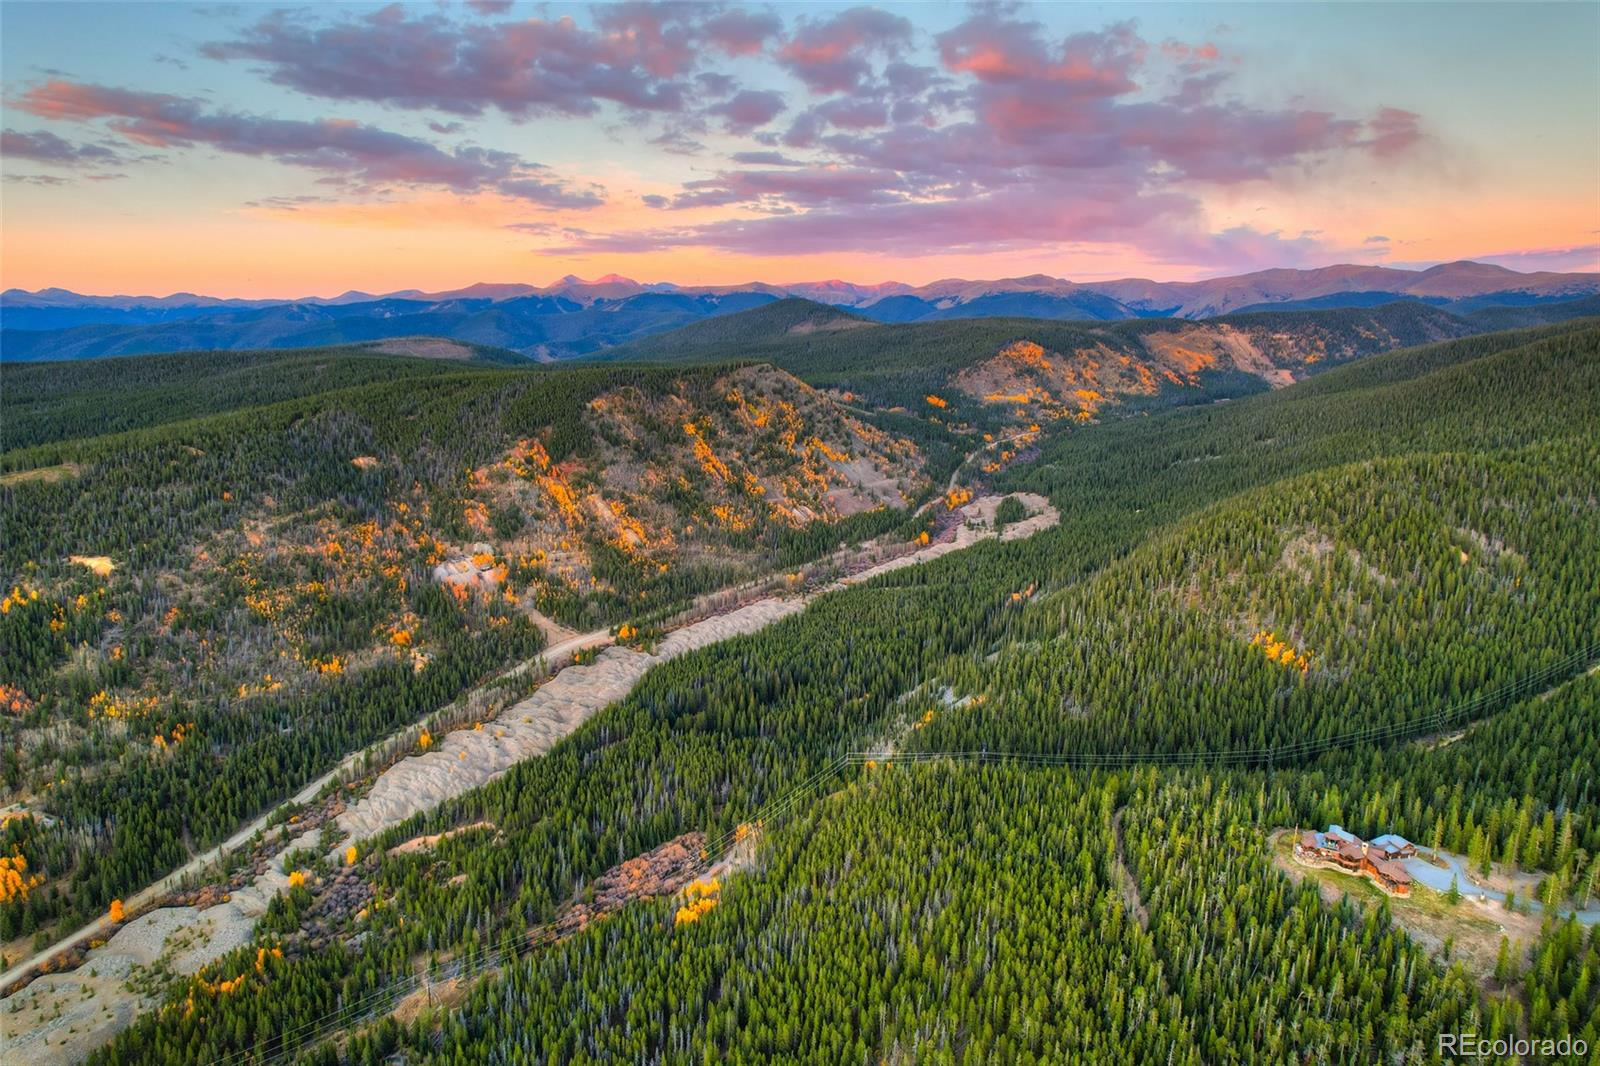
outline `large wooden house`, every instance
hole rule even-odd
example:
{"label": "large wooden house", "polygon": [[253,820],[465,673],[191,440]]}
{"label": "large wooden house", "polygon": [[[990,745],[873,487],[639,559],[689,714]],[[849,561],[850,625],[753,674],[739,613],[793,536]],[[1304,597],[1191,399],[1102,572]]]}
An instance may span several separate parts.
{"label": "large wooden house", "polygon": [[1330,825],[1325,832],[1307,831],[1301,833],[1294,847],[1295,858],[1307,864],[1332,866],[1371,880],[1386,892],[1395,895],[1409,895],[1413,879],[1398,860],[1416,855],[1416,847],[1399,835],[1386,834],[1371,841],[1364,841],[1337,825]]}

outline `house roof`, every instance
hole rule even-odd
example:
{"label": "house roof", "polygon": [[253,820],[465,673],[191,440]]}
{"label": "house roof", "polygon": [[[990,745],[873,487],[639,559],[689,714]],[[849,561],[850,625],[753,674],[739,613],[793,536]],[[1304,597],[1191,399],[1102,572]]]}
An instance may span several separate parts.
{"label": "house roof", "polygon": [[1398,863],[1383,859],[1373,859],[1372,864],[1374,869],[1388,879],[1396,883],[1410,883],[1412,879],[1408,872]]}
{"label": "house roof", "polygon": [[1409,846],[1413,846],[1410,841],[1397,834],[1389,833],[1374,838],[1370,843],[1383,847],[1394,847],[1399,848]]}

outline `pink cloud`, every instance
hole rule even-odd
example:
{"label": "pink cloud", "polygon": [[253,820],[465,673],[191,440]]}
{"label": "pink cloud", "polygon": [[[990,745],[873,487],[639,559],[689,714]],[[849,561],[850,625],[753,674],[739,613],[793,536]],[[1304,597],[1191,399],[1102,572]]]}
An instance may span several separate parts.
{"label": "pink cloud", "polygon": [[1362,124],[1321,111],[1305,110],[1263,111],[1236,104],[1195,106],[1176,111],[1160,104],[1129,106],[1119,114],[1122,144],[1147,151],[1150,157],[1191,178],[1221,182],[1234,182],[1267,177],[1275,167],[1357,143]]}
{"label": "pink cloud", "polygon": [[[520,120],[549,115],[591,116],[608,103],[636,113],[677,113],[686,109],[693,95],[693,75],[714,51],[729,56],[755,55],[782,32],[782,21],[775,14],[730,8],[713,3],[631,1],[593,7],[591,27],[568,17],[461,23],[440,12],[414,16],[400,4],[331,22],[307,22],[302,13],[281,11],[262,18],[233,39],[207,44],[201,52],[212,59],[257,61],[271,81],[322,98],[375,102],[398,107],[477,115],[494,108]],[[501,14],[507,7],[490,4],[480,14]]]}
{"label": "pink cloud", "polygon": [[327,25],[305,25],[286,11],[266,16],[233,40],[209,44],[201,51],[211,59],[250,59],[263,64],[270,81],[316,96],[475,115],[494,107],[518,119],[547,114],[592,115],[604,101],[643,111],[676,111],[684,106],[686,84],[679,79],[695,66],[701,48],[693,27],[697,8],[627,3],[598,9],[593,30],[568,17],[460,25],[437,13],[411,18],[399,4]]}
{"label": "pink cloud", "polygon": [[48,131],[21,132],[7,129],[0,133],[0,157],[28,160],[66,167],[94,166],[116,164],[122,161],[116,152],[101,145],[72,143]]}
{"label": "pink cloud", "polygon": [[284,164],[319,171],[336,180],[364,188],[391,184],[439,186],[463,193],[491,190],[551,207],[592,207],[603,201],[594,189],[575,189],[550,179],[547,169],[507,152],[468,146],[448,151],[422,140],[346,119],[288,120],[208,110],[197,99],[53,79],[29,89],[10,104],[40,118],[80,122],[104,121],[108,129],[131,142],[157,149],[178,149],[203,146],[230,153],[272,159]]}
{"label": "pink cloud", "polygon": [[707,114],[723,118],[727,131],[734,133],[748,133],[769,122],[786,109],[782,94],[774,91],[741,90],[726,101],[707,109]]}
{"label": "pink cloud", "polygon": [[[936,40],[944,72],[913,67],[896,56],[893,22],[874,20],[878,36],[865,32],[862,9],[803,24],[780,50],[780,57],[812,90],[836,95],[798,114],[784,135],[757,137],[766,145],[805,149],[824,160],[788,171],[734,170],[686,184],[680,194],[657,202],[675,209],[743,206],[755,216],[631,233],[585,234],[562,247],[564,251],[604,252],[688,245],[749,254],[792,254],[829,249],[923,255],[953,249],[995,249],[1127,241],[1168,262],[1226,264],[1244,269],[1276,262],[1314,262],[1328,253],[1315,232],[1293,236],[1241,226],[1209,233],[1193,183],[1234,184],[1267,178],[1348,151],[1392,152],[1420,127],[1416,115],[1386,112],[1370,123],[1317,108],[1257,106],[1215,98],[1227,72],[1207,69],[1222,58],[1210,43],[1152,49],[1128,22],[1052,39],[1040,25],[985,8]],[[1178,92],[1161,99],[1143,91],[1147,83],[1168,80],[1175,66],[1183,73]]]}
{"label": "pink cloud", "polygon": [[827,18],[803,18],[788,40],[778,50],[778,61],[815,93],[838,93],[859,89],[872,71],[870,59],[875,54],[897,55],[911,44],[913,26],[909,20],[876,8],[854,7]]}
{"label": "pink cloud", "polygon": [[590,234],[542,252],[559,255],[642,252],[669,247],[707,247],[731,253],[761,256],[835,253],[853,251],[917,256],[937,251],[994,251],[1035,247],[1043,243],[1092,243],[1125,242],[1175,262],[1232,260],[1244,263],[1285,260],[1285,249],[1298,246],[1295,255],[1314,249],[1313,241],[1285,241],[1278,236],[1244,229],[1217,235],[1206,234],[1199,225],[1198,204],[1181,193],[1169,192],[1128,196],[1111,182],[1072,198],[1040,198],[1023,188],[979,197],[932,202],[840,203],[832,210],[721,220],[696,226],[659,228],[634,233]]}
{"label": "pink cloud", "polygon": [[[630,0],[582,16],[479,21],[401,6],[330,20],[283,12],[262,18],[231,40],[206,47],[212,58],[250,60],[272,81],[313,95],[472,116],[496,110],[512,117],[591,116],[615,106],[661,151],[709,156],[706,133],[718,128],[761,151],[733,151],[720,174],[684,183],[675,196],[654,190],[641,202],[660,209],[739,207],[752,217],[626,233],[568,234],[573,246],[601,250],[655,243],[785,252],[837,241],[842,248],[925,250],[1138,240],[1172,257],[1217,255],[1244,266],[1262,255],[1311,258],[1318,238],[1236,228],[1213,235],[1203,225],[1197,183],[1230,185],[1308,170],[1343,152],[1395,159],[1426,136],[1419,115],[1394,107],[1362,120],[1325,107],[1244,102],[1221,93],[1234,67],[1211,41],[1147,43],[1131,21],[1062,35],[1015,14],[1016,7],[985,4],[933,41],[935,65],[920,65],[913,23],[898,13],[864,6],[792,18],[720,5]],[[434,144],[360,124],[290,122],[209,109],[197,101],[61,83],[31,105],[70,121],[78,107],[127,139],[155,146],[198,144],[279,159],[361,187],[391,182],[429,183],[463,191],[493,190],[553,206],[584,206],[601,198],[509,153]],[[707,61],[714,55],[761,56],[822,99],[802,109],[778,90],[748,88]],[[778,148],[802,150],[804,161],[783,156]],[[441,136],[460,127],[435,122]]]}
{"label": "pink cloud", "polygon": [[1368,145],[1373,154],[1381,158],[1389,158],[1403,154],[1420,144],[1425,138],[1420,125],[1420,116],[1411,111],[1392,107],[1383,107],[1367,124],[1369,135]]}
{"label": "pink cloud", "polygon": [[1117,96],[1138,88],[1132,76],[1142,62],[1147,48],[1129,23],[1118,23],[1103,31],[1072,34],[1052,47],[1039,37],[1041,26],[980,13],[937,38],[942,59],[948,71],[972,74],[982,83],[992,85],[1057,83],[1062,97]]}
{"label": "pink cloud", "polygon": [[784,155],[779,152],[770,150],[737,152],[730,157],[733,162],[743,165],[774,166],[795,166],[804,165],[801,161]]}
{"label": "pink cloud", "polygon": [[858,205],[889,203],[897,198],[889,190],[895,183],[895,176],[889,173],[842,167],[807,167],[776,170],[745,170],[726,172],[715,178],[685,183],[684,192],[670,202],[671,208],[678,209],[743,203],[775,208],[814,207],[840,203]]}
{"label": "pink cloud", "polygon": [[767,41],[781,34],[783,24],[780,18],[769,12],[753,12],[735,9],[712,14],[702,20],[699,29],[699,35],[725,54],[733,57],[760,54]]}
{"label": "pink cloud", "polygon": [[1214,44],[1209,42],[1192,46],[1181,41],[1169,40],[1162,43],[1161,50],[1163,55],[1179,64],[1180,68],[1187,73],[1193,73],[1219,61],[1221,57],[1220,49]]}
{"label": "pink cloud", "polygon": [[835,129],[854,130],[875,129],[889,124],[889,111],[886,103],[881,100],[863,97],[841,97],[826,102],[812,109],[819,118]]}
{"label": "pink cloud", "polygon": [[1543,248],[1499,252],[1468,257],[1473,261],[1493,264],[1524,272],[1554,271],[1559,272],[1600,272],[1600,244],[1586,244],[1569,247]]}

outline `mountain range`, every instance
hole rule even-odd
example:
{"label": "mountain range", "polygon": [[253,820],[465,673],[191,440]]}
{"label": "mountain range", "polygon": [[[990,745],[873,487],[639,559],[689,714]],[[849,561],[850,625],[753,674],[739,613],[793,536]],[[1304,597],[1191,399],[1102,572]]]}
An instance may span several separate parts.
{"label": "mountain range", "polygon": [[1528,307],[1600,295],[1600,273],[1521,273],[1491,264],[1461,261],[1419,270],[1345,264],[1309,270],[1275,269],[1190,283],[1129,279],[1082,283],[1040,274],[999,280],[945,279],[917,287],[896,281],[867,285],[835,280],[778,285],[686,286],[665,282],[644,284],[612,273],[590,281],[569,275],[547,286],[481,283],[449,291],[402,290],[379,295],[351,290],[337,296],[282,300],[227,299],[184,293],[167,296],[87,296],[56,288],[0,293],[0,358],[11,360],[72,359],[181,350],[311,346],[422,335],[509,348],[537,360],[552,360],[587,354],[685,325],[793,296],[845,308],[878,322],[906,323],[996,316],[1102,321],[1157,317],[1197,319],[1244,311],[1373,307],[1399,299],[1416,300],[1460,314],[1491,307]]}

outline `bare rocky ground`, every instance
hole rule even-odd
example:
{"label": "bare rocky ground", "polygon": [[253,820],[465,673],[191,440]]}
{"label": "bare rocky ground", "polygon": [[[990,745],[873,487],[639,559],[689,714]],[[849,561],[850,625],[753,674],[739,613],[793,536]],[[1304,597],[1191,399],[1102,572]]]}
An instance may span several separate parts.
{"label": "bare rocky ground", "polygon": [[337,825],[354,839],[368,838],[452,797],[486,783],[524,759],[544,753],[593,714],[625,696],[650,667],[718,641],[755,631],[804,608],[805,600],[769,598],[673,632],[651,653],[615,646],[604,649],[592,665],[567,667],[527,698],[480,727],[447,733],[429,752],[401,761],[381,776],[366,796],[338,817]]}
{"label": "bare rocky ground", "polygon": [[202,911],[192,906],[158,907],[123,925],[103,946],[91,950],[84,962],[72,971],[41,976],[21,991],[0,1002],[0,1030],[4,1035],[4,1061],[43,1065],[75,1063],[133,1022],[140,1012],[159,1000],[160,974],[192,975],[214,959],[250,941],[256,919],[265,912],[269,899],[288,884],[279,857],[273,866],[228,900]]}
{"label": "bare rocky ground", "polygon": [[[813,596],[770,597],[672,631],[651,653],[615,646],[604,649],[592,664],[567,666],[532,694],[491,719],[446,734],[426,753],[400,760],[383,772],[365,796],[336,815],[335,824],[357,843],[493,779],[519,761],[542,754],[605,706],[624,697],[652,666],[725,639],[754,632],[803,610]],[[223,901],[201,912],[192,906],[158,907],[128,923],[72,971],[44,975],[0,1003],[0,1029],[4,1030],[6,1059],[42,1066],[69,1066],[131,1024],[154,999],[150,992],[130,989],[126,981],[136,966],[148,969],[162,962],[174,974],[190,974],[250,939],[256,919],[289,881],[282,864],[289,851],[317,846],[318,828],[307,828],[268,861],[265,868]],[[1001,497],[982,497],[959,509],[953,536],[841,579],[825,591],[865,582],[884,573],[927,562],[995,536],[992,522]],[[1006,527],[999,538],[1010,542],[1055,525],[1060,516],[1043,497],[1019,493],[1031,516]]]}

